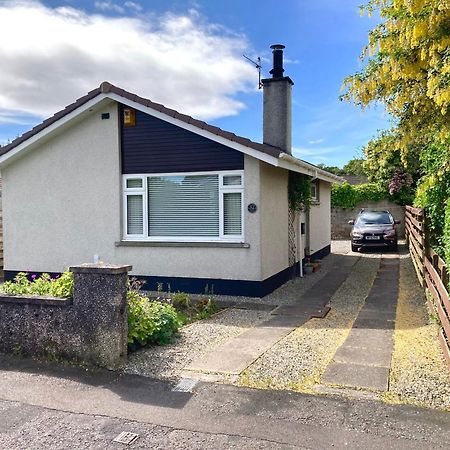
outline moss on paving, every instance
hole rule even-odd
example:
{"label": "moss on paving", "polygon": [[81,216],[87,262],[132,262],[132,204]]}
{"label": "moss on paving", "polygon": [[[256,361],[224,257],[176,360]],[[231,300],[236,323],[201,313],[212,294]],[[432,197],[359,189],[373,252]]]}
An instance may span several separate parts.
{"label": "moss on paving", "polygon": [[430,319],[423,290],[418,282],[411,260],[407,257],[401,260],[400,275],[400,285],[394,341],[395,342],[390,375],[389,392],[382,394],[383,400],[390,403],[405,403],[438,408],[450,411],[450,373],[446,365],[437,337],[437,323]]}

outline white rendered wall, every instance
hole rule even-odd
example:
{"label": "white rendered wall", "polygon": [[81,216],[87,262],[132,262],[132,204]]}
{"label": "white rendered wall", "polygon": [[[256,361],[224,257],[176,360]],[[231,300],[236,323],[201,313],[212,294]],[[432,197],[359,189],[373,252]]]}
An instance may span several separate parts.
{"label": "white rendered wall", "polygon": [[260,203],[261,225],[261,242],[262,274],[263,280],[285,269],[289,266],[288,220],[288,171],[271,166],[265,163],[261,163],[261,199]]}
{"label": "white rendered wall", "polygon": [[[59,272],[74,264],[92,262],[93,254],[110,249],[107,256],[111,255],[111,237],[117,234],[119,230],[117,205],[119,201],[118,170],[119,164],[117,119],[117,108],[112,102],[99,111],[92,112],[78,123],[3,169],[4,237],[5,270],[50,271]],[[110,112],[110,120],[101,120],[100,112]]]}
{"label": "white rendered wall", "polygon": [[320,180],[319,195],[319,202],[311,206],[310,211],[310,254],[312,254],[331,244],[331,184]]}
{"label": "white rendered wall", "polygon": [[[246,206],[250,203],[260,204],[259,171],[260,161],[245,155],[245,190],[244,194],[245,216],[245,240],[251,248],[125,247],[116,247],[115,243],[121,240],[121,208],[122,202],[119,146],[118,111],[116,104],[110,104],[97,111],[93,112],[78,123],[3,169],[4,248],[5,260],[5,270],[15,270],[61,272],[70,265],[93,261],[93,255],[99,255],[104,262],[133,264],[133,274],[152,276],[165,276],[251,280],[261,280],[260,229],[259,223],[260,209],[254,214],[248,213]],[[110,120],[101,120],[101,112],[110,112]]]}

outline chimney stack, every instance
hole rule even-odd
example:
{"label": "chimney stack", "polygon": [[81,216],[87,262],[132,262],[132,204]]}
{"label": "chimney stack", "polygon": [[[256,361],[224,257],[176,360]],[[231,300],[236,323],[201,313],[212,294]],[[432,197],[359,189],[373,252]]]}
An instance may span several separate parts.
{"label": "chimney stack", "polygon": [[290,154],[291,154],[292,139],[291,120],[291,89],[294,82],[288,77],[284,77],[283,58],[283,50],[286,46],[279,44],[271,46],[273,57],[273,68],[269,71],[273,78],[269,78],[261,80],[264,92],[263,109],[263,143],[277,147]]}

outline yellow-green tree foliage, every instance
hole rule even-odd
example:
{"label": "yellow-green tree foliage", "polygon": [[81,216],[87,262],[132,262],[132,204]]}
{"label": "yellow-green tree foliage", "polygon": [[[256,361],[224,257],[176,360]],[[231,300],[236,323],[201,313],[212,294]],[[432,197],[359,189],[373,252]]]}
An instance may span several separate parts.
{"label": "yellow-green tree foliage", "polygon": [[420,175],[415,203],[429,210],[438,246],[443,244],[441,237],[444,232],[444,206],[450,194],[450,0],[371,0],[362,8],[365,13],[379,15],[382,21],[369,35],[369,44],[363,51],[364,69],[344,80],[344,98],[364,107],[373,102],[382,102],[393,119],[393,129],[366,147],[366,170],[378,171],[378,175],[383,176],[383,170],[389,172],[389,165],[392,160],[398,158],[404,168]]}
{"label": "yellow-green tree foliage", "polygon": [[425,131],[437,132],[440,139],[448,139],[450,131],[450,0],[372,0],[362,9],[369,14],[378,13],[383,20],[369,35],[369,43],[362,55],[368,59],[364,69],[344,81],[345,91],[344,97],[353,100],[357,105],[365,106],[374,101],[381,101],[397,122],[398,126],[396,145],[404,154],[408,149],[410,144],[423,140]]}

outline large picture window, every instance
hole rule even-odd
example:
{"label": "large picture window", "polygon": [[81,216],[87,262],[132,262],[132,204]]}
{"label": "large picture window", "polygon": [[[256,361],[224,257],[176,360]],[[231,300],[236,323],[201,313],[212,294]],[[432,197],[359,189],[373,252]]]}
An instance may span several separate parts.
{"label": "large picture window", "polygon": [[243,171],[232,172],[143,175],[124,175],[124,238],[129,240],[172,241],[243,241]]}

